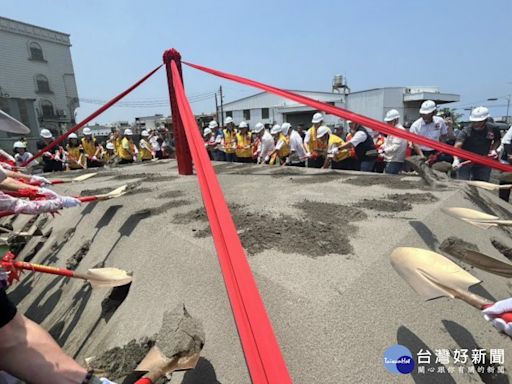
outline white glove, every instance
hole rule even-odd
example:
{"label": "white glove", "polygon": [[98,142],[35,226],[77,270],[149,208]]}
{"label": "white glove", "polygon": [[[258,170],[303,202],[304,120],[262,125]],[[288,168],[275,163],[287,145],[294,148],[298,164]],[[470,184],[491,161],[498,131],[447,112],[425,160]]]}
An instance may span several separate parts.
{"label": "white glove", "polygon": [[306,152],[305,154],[305,158],[310,158],[311,157],[311,153],[310,152]]}
{"label": "white glove", "polygon": [[56,198],[60,198],[60,194],[59,196],[55,191],[53,191],[47,188],[39,188],[38,191],[38,193],[55,197]]}
{"label": "white glove", "polygon": [[507,312],[512,312],[512,298],[508,298],[497,302],[491,306],[483,310],[484,318],[489,321],[499,330],[503,332],[512,337],[512,323],[506,323],[503,319],[499,318],[495,318],[495,316]]}
{"label": "white glove", "polygon": [[460,159],[458,157],[454,157],[454,159],[452,163],[452,168],[455,170],[459,168],[461,163]]}
{"label": "white glove", "polygon": [[63,208],[68,208],[75,207],[81,205],[81,201],[73,197],[63,196],[59,198],[61,199],[62,204]]}
{"label": "white glove", "polygon": [[271,158],[267,155],[264,160],[264,162],[268,162],[270,159]]}
{"label": "white glove", "polygon": [[34,175],[32,175],[30,179],[30,182],[34,182],[41,183],[44,185],[51,185],[51,182],[47,179],[45,177]]}
{"label": "white glove", "polygon": [[488,153],[488,157],[491,158],[496,159],[498,158],[498,154],[496,150],[492,150]]}
{"label": "white glove", "polygon": [[117,384],[113,382],[106,378],[100,378],[100,380],[102,383],[103,384]]}
{"label": "white glove", "polygon": [[93,161],[97,161],[97,158],[98,157],[94,156],[90,159]]}

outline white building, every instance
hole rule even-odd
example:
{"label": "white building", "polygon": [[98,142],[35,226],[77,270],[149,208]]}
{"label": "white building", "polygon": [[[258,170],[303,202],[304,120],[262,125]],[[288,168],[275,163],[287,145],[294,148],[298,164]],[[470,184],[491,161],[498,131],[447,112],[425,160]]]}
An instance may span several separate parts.
{"label": "white building", "polygon": [[[39,129],[43,127],[48,128],[56,135],[74,125],[76,107],[80,106],[79,102],[70,49],[71,45],[69,35],[59,32],[25,23],[0,17],[0,108],[14,117],[20,120],[33,130],[28,140],[34,141],[39,135]],[[6,134],[0,134],[0,143],[7,140]]]}
{"label": "white building", "polygon": [[[319,101],[325,102],[377,120],[382,120],[389,109],[397,109],[402,117],[401,121],[413,121],[419,117],[419,109],[422,102],[426,100],[433,100],[438,104],[460,101],[460,96],[456,94],[441,93],[437,87],[388,87],[355,92],[345,95],[339,93],[304,91],[291,91]],[[288,120],[292,125],[303,124],[307,129],[311,124],[311,119],[313,114],[318,111],[312,108],[267,92],[261,92],[223,105],[224,119],[228,116],[232,116],[236,124],[245,119],[252,126],[258,122],[271,124],[276,123],[280,124]],[[329,126],[342,125],[342,120],[336,116],[326,115],[324,122]]]}

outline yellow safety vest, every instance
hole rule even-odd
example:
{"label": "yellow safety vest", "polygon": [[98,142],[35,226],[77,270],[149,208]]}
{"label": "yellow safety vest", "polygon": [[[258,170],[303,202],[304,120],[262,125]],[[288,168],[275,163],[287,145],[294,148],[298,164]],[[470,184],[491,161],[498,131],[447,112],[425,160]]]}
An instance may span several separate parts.
{"label": "yellow safety vest", "polygon": [[[329,148],[334,145],[334,146],[339,147],[346,143],[339,137],[337,135],[331,134],[329,139],[328,146]],[[339,151],[335,154],[334,153],[333,160],[336,161],[341,161],[349,157],[350,157],[350,151],[346,149],[345,150]]]}
{"label": "yellow safety vest", "polygon": [[[74,161],[69,162],[69,167],[72,169],[80,169],[83,168],[74,162],[76,161],[77,163],[80,159],[80,146],[74,147],[72,147],[68,144],[66,147],[68,154]],[[83,157],[81,162],[84,167],[85,165],[85,157]]]}
{"label": "yellow safety vest", "polygon": [[[145,160],[152,159],[153,157],[151,150],[150,150],[146,148],[151,148],[151,146],[145,139],[141,139],[139,144],[140,154],[141,160]],[[144,146],[142,145],[144,142]]]}
{"label": "yellow safety vest", "polygon": [[122,137],[119,137],[113,141],[114,146],[115,150],[115,152],[119,157],[120,152],[120,148],[122,144]]}
{"label": "yellow safety vest", "polygon": [[237,143],[236,156],[239,157],[244,158],[248,158],[252,157],[252,142],[251,137],[252,137],[251,133],[249,133],[245,136],[240,133],[239,132],[236,136]]}
{"label": "yellow safety vest", "polygon": [[284,143],[282,147],[278,150],[278,155],[280,158],[284,158],[288,156],[290,152],[289,145],[289,138],[283,134],[281,133],[279,137],[278,141],[283,141]]}
{"label": "yellow safety vest", "polygon": [[[125,137],[122,140],[120,147],[119,145],[119,150],[118,155],[121,159],[128,160],[132,160],[133,158],[133,150],[132,145],[129,140]],[[124,148],[125,146],[129,146],[131,151],[132,151],[132,155]]]}
{"label": "yellow safety vest", "polygon": [[308,131],[309,135],[309,139],[308,148],[309,152],[311,153],[315,152],[323,154],[326,150],[327,149],[326,145],[322,142],[318,141],[317,137],[317,132],[316,128],[314,126],[310,127]]}
{"label": "yellow safety vest", "polygon": [[224,152],[227,153],[234,153],[237,151],[234,147],[235,142],[236,138],[236,134],[235,131],[229,131],[228,129],[224,129],[223,131],[224,135]]}
{"label": "yellow safety vest", "polygon": [[87,140],[84,138],[81,139],[82,146],[86,154],[90,157],[94,156],[96,152],[96,139],[94,138],[91,140]]}

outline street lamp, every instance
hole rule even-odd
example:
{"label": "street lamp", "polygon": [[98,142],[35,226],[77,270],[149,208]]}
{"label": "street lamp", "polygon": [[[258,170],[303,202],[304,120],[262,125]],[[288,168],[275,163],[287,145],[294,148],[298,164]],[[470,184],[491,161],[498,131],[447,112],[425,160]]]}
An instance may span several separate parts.
{"label": "street lamp", "polygon": [[506,99],[507,101],[507,105],[506,120],[505,120],[507,124],[509,121],[509,110],[510,106],[511,98],[512,95],[507,95],[507,96],[491,98],[488,98],[487,101],[496,101],[500,99]]}

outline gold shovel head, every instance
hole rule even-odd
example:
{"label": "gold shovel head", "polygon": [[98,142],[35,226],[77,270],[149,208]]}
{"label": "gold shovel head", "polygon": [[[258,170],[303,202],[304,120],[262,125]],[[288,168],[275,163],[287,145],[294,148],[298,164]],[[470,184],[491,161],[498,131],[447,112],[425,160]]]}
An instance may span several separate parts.
{"label": "gold shovel head", "polygon": [[471,286],[480,283],[481,281],[467,272],[447,258],[434,252],[422,249],[409,247],[399,247],[394,250],[390,256],[390,260],[393,267],[398,273],[416,292],[426,300],[430,300],[442,297],[446,297],[455,298],[451,290],[462,291],[466,291]]}
{"label": "gold shovel head", "polygon": [[476,221],[494,221],[499,220],[499,217],[491,215],[478,211],[472,209],[456,207],[449,208],[442,208],[441,210],[445,213],[455,218],[463,220]]}
{"label": "gold shovel head", "polygon": [[471,180],[473,181],[466,181],[466,184],[479,188],[480,188],[491,191],[499,190],[500,188],[500,186],[499,185],[487,182],[481,181]]}
{"label": "gold shovel head", "polygon": [[125,271],[117,268],[107,267],[109,268],[95,268],[89,269],[85,275],[85,278],[95,287],[116,287],[125,285],[130,283],[133,281],[133,277]]}
{"label": "gold shovel head", "polygon": [[98,172],[92,172],[94,173],[89,173],[82,175],[76,177],[72,179],[72,181],[77,182],[83,181],[88,179],[98,174],[96,173]]}
{"label": "gold shovel head", "polygon": [[468,264],[485,271],[508,278],[512,277],[512,264],[506,263],[484,254],[474,250],[468,249],[460,249],[460,250],[448,248],[444,251],[454,257]]}
{"label": "gold shovel head", "polygon": [[437,162],[433,164],[431,168],[439,172],[446,173],[450,172],[453,168],[451,164],[447,162],[443,161],[439,162]]}
{"label": "gold shovel head", "polygon": [[169,358],[164,355],[159,348],[155,344],[149,351],[136,368],[135,371],[146,372],[150,372],[161,371],[164,375],[175,371],[188,370],[195,368],[200,356],[200,352],[189,355],[185,355],[178,358]]}
{"label": "gold shovel head", "polygon": [[117,188],[106,194],[97,195],[97,200],[106,200],[114,198],[120,197],[127,193],[127,185],[123,185],[123,186]]}

